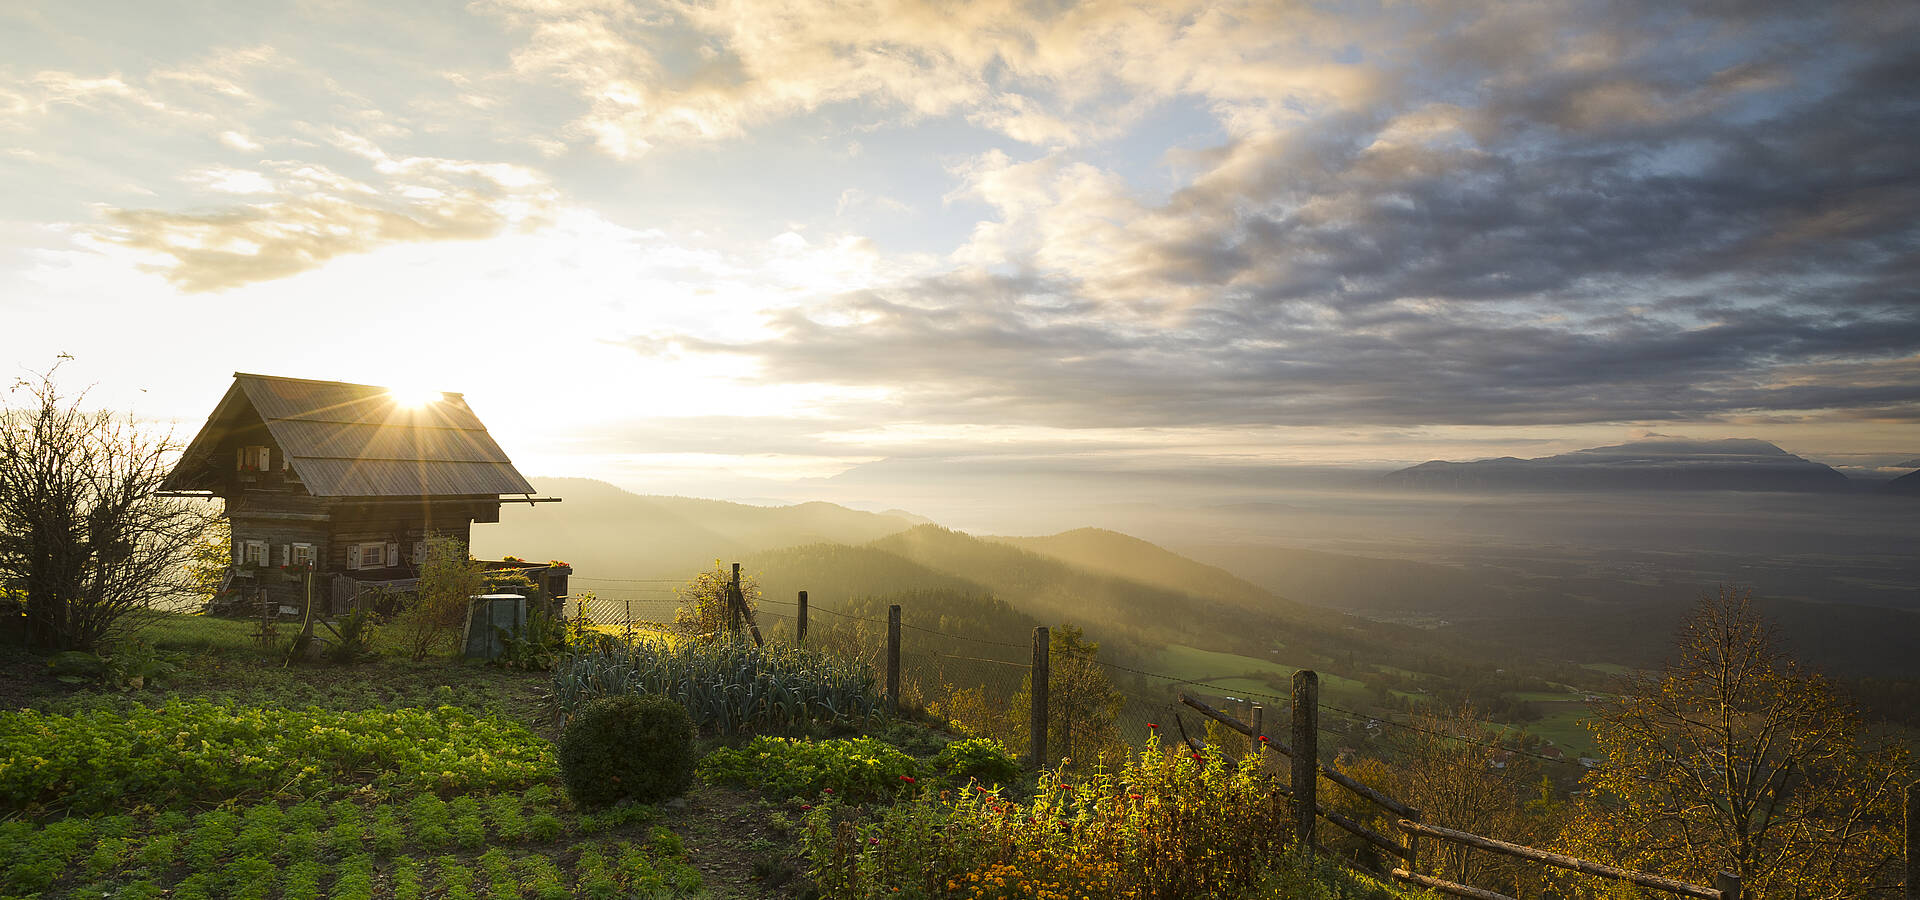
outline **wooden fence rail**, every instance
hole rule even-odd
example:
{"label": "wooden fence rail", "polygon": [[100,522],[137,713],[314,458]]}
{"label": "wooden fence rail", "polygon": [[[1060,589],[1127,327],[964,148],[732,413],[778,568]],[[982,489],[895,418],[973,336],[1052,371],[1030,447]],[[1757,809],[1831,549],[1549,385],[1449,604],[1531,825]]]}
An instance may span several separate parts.
{"label": "wooden fence rail", "polygon": [[[1402,819],[1397,824],[1402,831],[1454,842],[1493,852],[1517,857],[1598,877],[1624,881],[1682,896],[1713,900],[1739,900],[1740,894],[1737,876],[1724,872],[1716,876],[1716,887],[1706,887],[1630,870],[1439,826]],[[1466,887],[1426,879],[1419,883],[1444,890],[1448,887]],[[1413,872],[1398,868],[1393,874],[1397,877]],[[1482,896],[1477,893],[1461,896]]]}

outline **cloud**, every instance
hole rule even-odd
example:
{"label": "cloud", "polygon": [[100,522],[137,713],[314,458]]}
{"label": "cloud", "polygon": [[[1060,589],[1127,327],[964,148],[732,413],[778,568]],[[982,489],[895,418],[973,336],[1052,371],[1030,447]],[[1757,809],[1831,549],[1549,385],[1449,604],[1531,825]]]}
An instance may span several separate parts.
{"label": "cloud", "polygon": [[371,162],[373,181],[362,181],[317,164],[286,160],[264,164],[265,172],[209,166],[189,173],[185,179],[215,193],[246,195],[246,202],[193,211],[111,208],[103,210],[107,224],[94,232],[102,239],[149,253],[151,267],[185,292],[214,291],[289,276],[324,265],[330,259],[398,243],[489,238],[509,228],[536,228],[552,210],[558,194],[541,174],[515,165],[425,157],[392,157],[364,138],[336,131],[334,142]]}
{"label": "cloud", "polygon": [[[996,149],[956,166],[954,200],[978,200],[994,212],[952,256],[956,269],[768,314],[774,339],[689,347],[750,358],[781,378],[889,390],[897,417],[1076,425],[1487,424],[1830,418],[1920,422],[1920,293],[1912,261],[1920,256],[1920,162],[1900,149],[1920,141],[1920,115],[1903,86],[1920,77],[1915,16],[1889,17],[1868,28],[1860,6],[1624,15],[1595,4],[1457,9],[1441,4],[1399,43],[1366,49],[1384,62],[1321,101],[1246,111],[1247,100],[1219,101],[1215,111],[1233,124],[1227,143],[1186,155],[1197,171],[1170,193],[1150,194],[1071,147],[1023,160]],[[1221,71],[1235,72],[1240,56],[1223,51]],[[1211,12],[1180,27],[1189,41]]]}
{"label": "cloud", "polygon": [[620,159],[639,157],[658,144],[734,139],[765,123],[841,105],[858,105],[861,120],[879,125],[951,115],[1038,146],[1073,146],[1120,133],[1162,102],[1183,94],[1230,107],[1245,121],[1298,117],[1299,111],[1357,105],[1376,90],[1371,70],[1339,61],[1331,15],[1290,4],[1180,0],[1070,4],[934,3],[923,0],[734,0],[629,4],[496,0],[486,6],[526,36],[512,60],[518,74],[570,85],[588,108],[572,124],[572,133]]}

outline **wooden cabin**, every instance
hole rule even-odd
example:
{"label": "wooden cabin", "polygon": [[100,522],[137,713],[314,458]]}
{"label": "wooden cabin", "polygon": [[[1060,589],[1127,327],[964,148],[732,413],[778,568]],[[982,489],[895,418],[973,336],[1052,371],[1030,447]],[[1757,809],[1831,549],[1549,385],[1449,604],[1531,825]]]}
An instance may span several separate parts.
{"label": "wooden cabin", "polygon": [[[308,592],[339,610],[369,585],[410,588],[425,557],[428,536],[448,536],[470,545],[473,523],[497,523],[502,502],[552,502],[557,498],[539,498],[457,392],[409,402],[384,387],[239,373],[162,487],[164,493],[222,498],[232,532],[232,566],[223,592],[252,609],[302,608]],[[522,566],[553,597],[564,597],[569,569],[564,566]]]}

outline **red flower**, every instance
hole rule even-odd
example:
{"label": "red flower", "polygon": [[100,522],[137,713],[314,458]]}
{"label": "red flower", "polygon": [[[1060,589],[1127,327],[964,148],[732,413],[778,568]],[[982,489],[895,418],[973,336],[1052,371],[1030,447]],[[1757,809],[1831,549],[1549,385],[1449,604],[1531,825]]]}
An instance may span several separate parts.
{"label": "red flower", "polygon": [[813,807],[809,804],[803,804],[800,808],[801,811],[810,811]]}
{"label": "red flower", "polygon": [[829,794],[835,793],[832,788],[828,787],[829,788],[823,788],[823,792]]}
{"label": "red flower", "polygon": [[1262,743],[1266,743],[1269,742],[1269,738],[1265,735],[1261,735],[1258,740]]}
{"label": "red flower", "polygon": [[877,837],[870,837],[868,841],[869,845],[878,845],[880,842]]}
{"label": "red flower", "polygon": [[915,783],[916,779],[910,775],[899,775],[899,779],[907,783]]}
{"label": "red flower", "polygon": [[1155,723],[1150,722],[1146,725],[1151,729],[1157,729],[1159,726]]}
{"label": "red flower", "polygon": [[1128,799],[1133,800],[1138,800],[1142,799],[1142,795],[1137,793],[1131,793],[1127,795]]}

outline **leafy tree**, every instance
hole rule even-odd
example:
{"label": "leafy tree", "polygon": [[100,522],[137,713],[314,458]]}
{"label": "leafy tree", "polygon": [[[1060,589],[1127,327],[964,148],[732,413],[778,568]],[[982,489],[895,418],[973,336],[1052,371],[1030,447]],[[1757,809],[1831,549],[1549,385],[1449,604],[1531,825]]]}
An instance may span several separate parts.
{"label": "leafy tree", "polygon": [[433,536],[428,538],[426,556],[412,600],[405,605],[394,621],[394,626],[413,660],[418,661],[445,650],[460,630],[472,607],[471,598],[487,592],[488,583],[483,566],[471,558],[464,543],[451,537]]}
{"label": "leafy tree", "polygon": [[[1126,750],[1119,742],[1115,721],[1125,697],[1114,688],[1106,671],[1098,661],[1099,643],[1086,639],[1083,629],[1064,623],[1049,629],[1048,729],[1048,752],[1055,759],[1080,757],[1088,760],[1109,749]],[[1022,714],[1030,708],[1031,686],[1030,677],[1011,701],[1010,710]]]}
{"label": "leafy tree", "polygon": [[1569,848],[1580,855],[1703,884],[1722,868],[1740,875],[1745,891],[1774,900],[1837,900],[1885,895],[1897,881],[1900,785],[1906,782],[1907,753],[1890,741],[1865,740],[1852,707],[1818,674],[1806,671],[1780,647],[1774,628],[1755,610],[1750,592],[1726,589],[1704,597],[1678,633],[1678,655],[1659,672],[1631,678],[1617,699],[1597,707],[1594,731],[1609,762],[1586,777],[1591,790],[1583,815],[1567,836]]}
{"label": "leafy tree", "polygon": [[[731,627],[733,611],[729,598],[732,588],[732,572],[729,566],[716,559],[713,570],[700,573],[675,591],[682,602],[675,615],[675,626],[681,633],[703,638],[709,638]],[[742,572],[740,590],[748,610],[757,611],[763,596],[757,580],[753,575]]]}
{"label": "leafy tree", "polygon": [[155,496],[179,447],[167,436],[155,436],[137,428],[131,416],[83,409],[84,393],[69,399],[59,393],[52,368],[34,380],[17,380],[8,399],[23,398],[26,404],[0,409],[0,581],[24,599],[28,644],[57,649],[92,649],[115,634],[139,627],[145,616],[192,591],[187,564],[193,549],[213,517],[206,505]]}
{"label": "leafy tree", "polygon": [[225,576],[233,561],[231,524],[223,517],[214,521],[192,547],[189,554],[188,571],[194,593],[210,603],[215,600]]}
{"label": "leafy tree", "polygon": [[[1465,704],[1450,707],[1433,704],[1416,708],[1405,727],[1392,729],[1390,739],[1391,761],[1363,760],[1346,767],[1349,774],[1420,810],[1427,822],[1538,847],[1553,825],[1546,812],[1551,802],[1529,803],[1524,791],[1539,790],[1541,775],[1537,758],[1504,750],[1508,745],[1524,750],[1523,739],[1505,734],[1480,710]],[[1535,896],[1540,866],[1449,842],[1431,841],[1421,845],[1421,862],[1433,876],[1518,896]],[[1333,791],[1329,800],[1342,812],[1391,835],[1394,817],[1347,791]],[[1354,853],[1379,869],[1391,866],[1371,845],[1335,832],[1327,836],[1343,852]],[[1550,785],[1541,796],[1550,801]]]}

